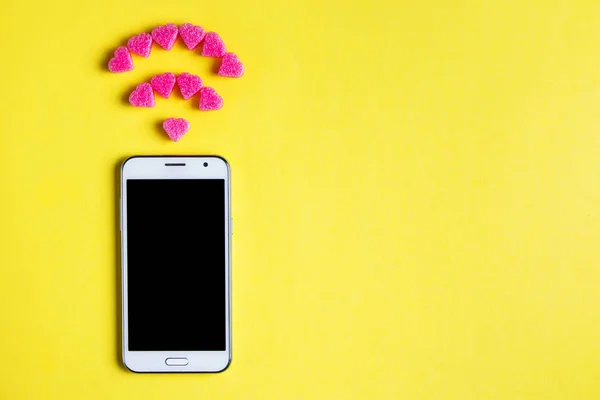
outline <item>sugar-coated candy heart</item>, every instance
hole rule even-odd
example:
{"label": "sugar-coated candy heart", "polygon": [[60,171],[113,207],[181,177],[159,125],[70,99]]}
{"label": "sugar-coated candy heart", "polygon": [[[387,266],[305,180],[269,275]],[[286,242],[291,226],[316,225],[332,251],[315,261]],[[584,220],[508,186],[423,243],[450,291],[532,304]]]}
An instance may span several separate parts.
{"label": "sugar-coated candy heart", "polygon": [[190,51],[192,50],[198,46],[198,45],[203,39],[205,35],[205,31],[202,27],[194,25],[189,23],[185,23],[179,27],[179,34]]}
{"label": "sugar-coated candy heart", "polygon": [[202,51],[202,56],[211,57],[222,57],[226,52],[226,47],[224,43],[218,34],[214,32],[208,32],[205,36]]}
{"label": "sugar-coated candy heart", "polygon": [[203,85],[201,78],[195,75],[186,72],[181,74],[177,76],[177,82],[180,91],[184,99],[187,100],[193,96],[200,90]]}
{"label": "sugar-coated candy heart", "polygon": [[150,82],[153,89],[164,98],[169,98],[171,94],[174,87],[176,81],[176,77],[174,73],[167,72],[153,77]]}
{"label": "sugar-coated candy heart", "polygon": [[127,43],[127,46],[130,51],[143,57],[149,57],[151,51],[152,45],[153,40],[151,35],[144,32],[130,38]]}
{"label": "sugar-coated candy heart", "polygon": [[178,29],[176,25],[172,24],[166,24],[168,25],[158,26],[152,30],[152,37],[156,43],[166,50],[170,50],[173,46],[177,38],[178,33]]}
{"label": "sugar-coated candy heart", "polygon": [[169,137],[175,142],[179,141],[188,131],[190,128],[190,123],[186,120],[182,118],[167,118],[163,123],[163,128],[166,132]]}
{"label": "sugar-coated candy heart", "polygon": [[230,52],[225,54],[222,59],[218,74],[218,75],[226,77],[241,77],[244,73],[244,66],[239,59],[236,54]]}
{"label": "sugar-coated candy heart", "polygon": [[223,99],[214,89],[210,87],[204,87],[200,89],[200,96],[199,109],[203,111],[218,110],[222,108],[223,104]]}
{"label": "sugar-coated candy heart", "polygon": [[148,83],[144,82],[137,86],[135,90],[130,94],[129,100],[130,104],[136,107],[155,107],[155,100],[153,91],[152,86]]}
{"label": "sugar-coated candy heart", "polygon": [[108,64],[108,68],[110,72],[117,73],[129,71],[133,70],[134,67],[131,55],[126,47],[122,46],[116,49],[114,53],[114,57],[110,60]]}

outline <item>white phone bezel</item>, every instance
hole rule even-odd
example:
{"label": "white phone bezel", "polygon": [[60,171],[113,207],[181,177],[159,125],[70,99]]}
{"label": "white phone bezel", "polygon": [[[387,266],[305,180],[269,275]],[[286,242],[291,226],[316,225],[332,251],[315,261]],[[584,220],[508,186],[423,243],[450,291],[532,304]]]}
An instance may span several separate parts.
{"label": "white phone bezel", "polygon": [[[137,156],[126,159],[121,167],[121,196],[120,200],[121,256],[122,310],[122,357],[124,366],[134,372],[220,372],[226,369],[231,361],[231,210],[230,169],[228,163],[222,158],[214,156]],[[127,196],[126,183],[127,179],[225,179],[225,219],[226,299],[226,351],[128,351],[128,326],[127,259]],[[189,363],[184,366],[170,366],[166,364],[166,358],[186,358]]]}

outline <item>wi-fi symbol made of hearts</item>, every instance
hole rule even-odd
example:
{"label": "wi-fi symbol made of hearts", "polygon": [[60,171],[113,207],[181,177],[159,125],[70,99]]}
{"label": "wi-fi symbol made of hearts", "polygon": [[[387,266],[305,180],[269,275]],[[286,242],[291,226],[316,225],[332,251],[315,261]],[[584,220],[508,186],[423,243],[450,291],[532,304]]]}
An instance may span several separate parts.
{"label": "wi-fi symbol made of hearts", "polygon": [[[244,73],[244,66],[235,53],[227,52],[225,44],[219,35],[214,32],[206,32],[202,27],[188,23],[178,27],[174,24],[167,24],[154,28],[150,34],[143,32],[130,38],[125,46],[118,47],[114,53],[114,57],[109,60],[108,67],[109,71],[115,73],[127,72],[135,69],[131,52],[147,59],[150,55],[154,41],[165,50],[171,50],[179,36],[181,37],[188,49],[193,50],[202,44],[201,56],[221,58],[218,76],[240,78]],[[199,109],[203,111],[218,110],[223,106],[223,98],[212,88],[204,86],[201,77],[186,72],[177,76],[169,71],[155,76],[148,82],[140,83],[130,95],[129,101],[132,106],[139,107],[155,107],[154,91],[164,98],[169,98],[176,83],[183,97],[187,100],[197,95],[199,96]],[[162,123],[164,129],[169,137],[174,141],[178,141],[190,128],[189,122],[180,118],[169,118]]]}

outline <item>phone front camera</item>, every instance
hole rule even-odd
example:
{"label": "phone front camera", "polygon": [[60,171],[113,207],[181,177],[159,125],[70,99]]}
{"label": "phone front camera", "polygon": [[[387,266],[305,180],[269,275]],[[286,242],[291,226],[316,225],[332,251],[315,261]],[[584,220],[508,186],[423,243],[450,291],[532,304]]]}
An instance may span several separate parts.
{"label": "phone front camera", "polygon": [[204,167],[207,167],[208,165],[207,161],[206,163],[205,161],[203,164]]}

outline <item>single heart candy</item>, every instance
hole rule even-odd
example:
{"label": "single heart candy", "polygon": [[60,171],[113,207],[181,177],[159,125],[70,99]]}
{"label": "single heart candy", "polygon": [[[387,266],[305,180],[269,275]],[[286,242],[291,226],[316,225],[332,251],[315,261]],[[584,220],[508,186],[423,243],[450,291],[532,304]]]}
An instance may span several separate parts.
{"label": "single heart candy", "polygon": [[181,74],[177,76],[177,82],[180,91],[184,99],[187,100],[193,96],[200,90],[203,85],[201,78],[195,75],[186,72]]}
{"label": "single heart candy", "polygon": [[169,137],[175,142],[179,141],[188,131],[190,128],[190,124],[187,120],[180,118],[167,118],[163,123],[163,128],[166,132]]}
{"label": "single heart candy", "polygon": [[236,54],[230,52],[225,54],[222,59],[218,74],[218,75],[226,77],[241,77],[244,73],[244,66],[239,59]]}
{"label": "single heart candy", "polygon": [[124,72],[128,71],[133,70],[134,67],[131,55],[126,47],[122,46],[116,49],[114,53],[114,57],[109,61],[108,66],[109,71],[115,73]]}
{"label": "single heart candy", "polygon": [[214,89],[210,87],[203,87],[200,91],[200,96],[199,109],[203,111],[218,110],[222,108],[223,104],[223,99]]}
{"label": "single heart candy", "polygon": [[139,107],[154,107],[155,103],[154,92],[153,94],[152,86],[148,83],[144,82],[137,86],[135,90],[130,94],[129,101],[132,106]]}
{"label": "single heart candy", "polygon": [[218,34],[214,32],[208,32],[205,36],[202,51],[202,56],[211,57],[222,57],[226,52],[226,47],[224,43]]}
{"label": "single heart candy", "polygon": [[164,98],[169,98],[171,94],[174,87],[176,81],[176,77],[174,73],[167,72],[153,77],[150,82],[153,89]]}
{"label": "single heart candy", "polygon": [[163,49],[170,50],[173,46],[177,38],[178,33],[178,29],[176,25],[172,24],[166,24],[168,25],[158,26],[152,30],[152,37],[156,43],[158,43]]}
{"label": "single heart candy", "polygon": [[205,31],[202,27],[194,25],[189,23],[185,23],[179,27],[179,34],[188,48],[189,50],[193,50],[203,39],[205,35]]}
{"label": "single heart candy", "polygon": [[130,51],[143,57],[149,57],[151,51],[152,45],[152,36],[149,34],[144,32],[132,37],[128,40],[127,45]]}

